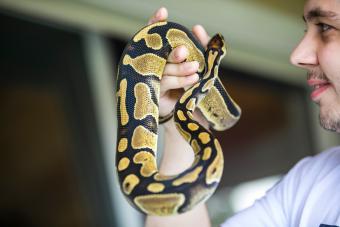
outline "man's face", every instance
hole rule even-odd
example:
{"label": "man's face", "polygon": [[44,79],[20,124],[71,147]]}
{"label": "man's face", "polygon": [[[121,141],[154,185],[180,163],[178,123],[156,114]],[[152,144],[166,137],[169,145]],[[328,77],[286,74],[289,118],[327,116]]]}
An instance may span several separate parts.
{"label": "man's face", "polygon": [[306,31],[303,38],[291,55],[291,62],[295,65],[307,69],[308,73],[307,80],[308,84],[312,87],[311,99],[320,106],[320,122],[324,128],[335,131],[340,132],[340,0],[307,0],[304,9],[304,19],[306,23]]}

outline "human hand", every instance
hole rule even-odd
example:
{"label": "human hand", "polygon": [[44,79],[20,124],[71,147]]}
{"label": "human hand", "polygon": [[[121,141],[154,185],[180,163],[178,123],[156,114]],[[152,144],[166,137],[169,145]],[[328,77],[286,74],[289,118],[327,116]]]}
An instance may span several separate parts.
{"label": "human hand", "polygon": [[[170,53],[164,70],[162,79],[160,85],[160,93],[159,112],[160,116],[166,116],[173,110],[176,103],[183,93],[183,88],[187,88],[197,82],[199,78],[197,72],[199,65],[197,61],[189,62],[184,62],[188,55],[188,49],[184,46],[178,46]],[[206,48],[207,44],[210,39],[204,28],[200,25],[195,25],[192,29],[194,36],[200,41],[202,45]],[[167,8],[162,7],[157,10],[149,20],[147,24],[150,24],[161,21],[167,20],[168,16]]]}

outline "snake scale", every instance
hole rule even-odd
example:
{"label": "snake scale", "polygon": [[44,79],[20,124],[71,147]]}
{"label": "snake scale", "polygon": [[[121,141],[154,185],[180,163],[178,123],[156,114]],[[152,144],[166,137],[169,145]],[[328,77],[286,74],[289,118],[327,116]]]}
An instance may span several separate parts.
{"label": "snake scale", "polygon": [[[193,117],[194,109],[198,108],[206,119],[215,130],[224,130],[233,126],[240,116],[240,108],[230,97],[218,77],[218,69],[220,61],[226,52],[226,45],[222,36],[218,34],[211,39],[206,50],[202,46],[188,29],[176,23],[164,21],[146,26],[134,35],[125,48],[118,66],[117,89],[117,112],[118,119],[116,165],[117,172],[122,192],[133,206],[145,214],[163,216],[183,213],[209,198],[215,190],[221,178],[223,170],[223,154],[220,144],[213,134],[198,123]],[[179,132],[191,146],[195,155],[194,163],[182,173],[170,177],[159,173],[156,161],[157,145],[157,131],[159,124],[159,105],[160,83],[166,62],[170,52],[179,45],[185,45],[189,52],[186,61],[199,61],[199,81],[191,87],[186,90],[175,106],[173,113],[174,121]]]}

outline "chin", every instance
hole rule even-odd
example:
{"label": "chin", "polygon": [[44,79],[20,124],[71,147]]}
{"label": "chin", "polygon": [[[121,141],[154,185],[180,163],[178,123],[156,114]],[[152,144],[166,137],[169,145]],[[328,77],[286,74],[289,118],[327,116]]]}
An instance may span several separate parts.
{"label": "chin", "polygon": [[319,117],[320,123],[320,124],[324,129],[339,133],[340,133],[340,111],[332,110],[322,110],[321,108]]}

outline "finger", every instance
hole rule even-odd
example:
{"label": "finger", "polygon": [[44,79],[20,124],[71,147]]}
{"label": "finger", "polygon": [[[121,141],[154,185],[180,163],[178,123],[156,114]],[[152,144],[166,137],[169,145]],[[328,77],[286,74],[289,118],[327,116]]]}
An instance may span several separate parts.
{"label": "finger", "polygon": [[164,7],[162,7],[158,9],[149,20],[148,22],[148,26],[149,25],[156,22],[161,21],[163,21],[167,19],[168,17],[168,12],[166,8]]}
{"label": "finger", "polygon": [[198,73],[197,75],[196,73],[189,76],[183,77],[169,76],[165,76],[162,78],[160,88],[161,86],[161,93],[165,93],[167,90],[174,89],[183,88],[193,84],[197,82],[199,78]]}
{"label": "finger", "polygon": [[187,76],[193,74],[197,72],[199,67],[199,63],[196,61],[194,61],[190,62],[185,62],[177,64],[177,63],[167,63],[164,69],[163,75],[178,76]]}
{"label": "finger", "polygon": [[179,46],[177,47],[171,51],[168,57],[167,61],[173,63],[180,63],[184,61],[185,61],[188,56],[189,53],[187,48],[184,46]]}
{"label": "finger", "polygon": [[195,25],[192,30],[193,33],[196,37],[201,43],[204,47],[205,48],[206,48],[208,43],[210,39],[209,35],[208,34],[204,28],[203,26],[199,25]]}

